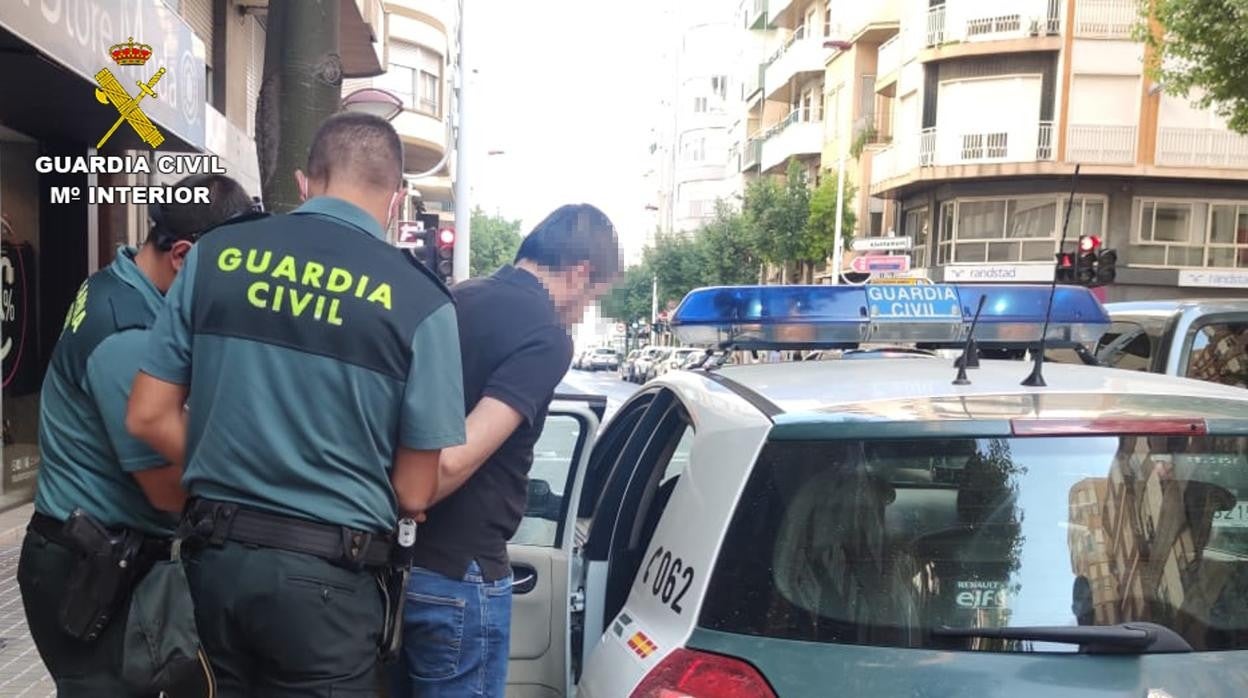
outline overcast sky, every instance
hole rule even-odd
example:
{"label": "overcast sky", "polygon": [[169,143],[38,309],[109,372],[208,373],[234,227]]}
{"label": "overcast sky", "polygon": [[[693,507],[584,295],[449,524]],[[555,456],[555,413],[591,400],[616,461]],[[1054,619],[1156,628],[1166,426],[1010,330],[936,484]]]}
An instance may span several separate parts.
{"label": "overcast sky", "polygon": [[[474,192],[471,202],[490,212],[522,220],[524,234],[559,204],[582,201],[601,207],[616,224],[623,246],[638,251],[654,218],[643,207],[651,202],[653,186],[642,177],[649,167],[650,129],[657,119],[661,88],[655,77],[663,60],[655,27],[661,26],[659,6],[670,0],[633,0],[629,2],[599,0],[466,0],[465,32],[470,32],[468,65],[477,71],[468,96],[469,176]],[[490,150],[504,151],[502,155],[487,155]]]}

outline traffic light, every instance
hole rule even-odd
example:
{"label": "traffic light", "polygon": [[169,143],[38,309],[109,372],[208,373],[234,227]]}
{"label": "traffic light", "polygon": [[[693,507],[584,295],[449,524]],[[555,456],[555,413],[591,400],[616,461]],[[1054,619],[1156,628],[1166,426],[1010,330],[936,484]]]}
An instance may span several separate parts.
{"label": "traffic light", "polygon": [[431,271],[437,273],[438,260],[437,255],[437,241],[439,221],[438,214],[419,214],[415,221],[399,221],[399,246],[409,250],[413,257],[421,264]]}
{"label": "traffic light", "polygon": [[1075,273],[1075,263],[1073,254],[1066,252],[1060,252],[1056,254],[1057,263],[1056,272],[1056,282],[1061,283],[1072,284],[1076,282]]}
{"label": "traffic light", "polygon": [[1075,270],[1077,284],[1090,287],[1096,285],[1097,275],[1098,253],[1101,243],[1099,236],[1080,236],[1078,243],[1078,255]]}
{"label": "traffic light", "polygon": [[454,229],[450,228],[443,228],[437,232],[436,252],[437,258],[436,273],[448,286],[453,282],[453,269],[454,247],[456,236]]}
{"label": "traffic light", "polygon": [[1109,249],[1098,252],[1098,258],[1096,280],[1096,285],[1104,285],[1112,283],[1116,277],[1116,272],[1117,254],[1115,250]]}

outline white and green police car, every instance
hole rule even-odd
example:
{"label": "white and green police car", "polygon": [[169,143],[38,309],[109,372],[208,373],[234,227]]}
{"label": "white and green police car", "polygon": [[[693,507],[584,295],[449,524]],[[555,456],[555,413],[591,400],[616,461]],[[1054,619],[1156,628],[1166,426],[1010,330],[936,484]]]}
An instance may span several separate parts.
{"label": "white and green police car", "polygon": [[[1206,382],[1092,366],[1043,364],[1042,380],[1026,380],[1031,362],[981,360],[959,381],[948,358],[882,351],[878,358],[703,368],[666,373],[627,401],[598,435],[596,410],[573,399],[555,404],[534,465],[528,519],[510,549],[516,578],[508,696],[540,697],[991,696],[1243,696],[1248,688],[1248,392]],[[846,347],[894,342],[929,348],[961,348],[971,331],[980,348],[1032,345],[1045,333],[1050,346],[1096,343],[1110,320],[1087,289],[1058,287],[1050,305],[1050,287],[936,285],[920,287],[738,287],[695,290],[673,314],[673,328],[685,344],[744,349]]]}

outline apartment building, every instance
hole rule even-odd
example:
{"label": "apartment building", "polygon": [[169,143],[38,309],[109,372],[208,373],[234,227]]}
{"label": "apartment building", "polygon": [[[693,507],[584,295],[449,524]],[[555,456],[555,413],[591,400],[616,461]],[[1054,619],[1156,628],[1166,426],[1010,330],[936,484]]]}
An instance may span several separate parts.
{"label": "apartment building", "polygon": [[784,174],[791,159],[800,162],[813,183],[820,176],[825,136],[825,73],[834,49],[827,47],[836,27],[831,0],[745,0],[740,7],[741,20],[749,34],[748,42],[757,60],[757,69],[746,68],[744,106],[749,137],[742,157],[741,170],[747,177]]}
{"label": "apartment building", "polygon": [[453,92],[451,88],[459,14],[458,0],[384,0],[387,17],[387,51],[382,74],[369,78],[344,80],[343,98],[357,90],[371,87],[384,90],[402,100],[402,111],[391,120],[403,142],[405,171],[408,176],[408,193],[401,216],[405,220],[413,219],[419,206],[429,213],[437,213],[443,224],[454,224],[453,182],[455,154],[453,128]]}
{"label": "apartment building", "polygon": [[[165,69],[154,90],[159,97],[142,101],[142,109],[163,137],[160,153],[212,153],[250,193],[261,193],[255,148],[255,105],[263,74],[266,0],[129,0],[123,3],[0,2],[0,203],[0,230],[3,240],[3,404],[3,455],[0,459],[0,508],[31,498],[38,467],[37,428],[40,384],[67,309],[84,277],[111,263],[117,245],[141,243],[149,229],[145,205],[91,202],[84,192],[89,186],[161,185],[180,178],[175,174],[41,172],[36,169],[37,156],[150,156],[153,150],[128,127],[120,126],[98,151],[100,139],[119,117],[115,108],[97,102],[95,74],[107,67],[133,93],[135,81],[149,81],[159,68]],[[384,67],[386,13],[380,0],[344,0],[339,5],[339,52],[345,77],[379,75]],[[150,61],[140,66],[116,64],[109,49],[132,40],[151,47]],[[80,194],[66,202],[53,201],[53,188]]]}
{"label": "apartment building", "polygon": [[661,104],[660,123],[654,127],[654,180],[657,187],[657,228],[666,232],[689,233],[713,218],[717,200],[732,200],[741,190],[740,165],[740,104],[742,85],[736,66],[741,59],[743,42],[731,4],[706,0],[669,7],[664,19],[672,24],[666,63],[674,76]]}
{"label": "apartment building", "polygon": [[1067,239],[1090,233],[1120,252],[1117,281],[1105,289],[1108,300],[1243,294],[1248,290],[1248,137],[1232,133],[1212,111],[1195,109],[1187,98],[1172,96],[1143,73],[1148,51],[1133,35],[1140,16],[1139,0],[935,0],[897,3],[897,30],[877,47],[875,59],[876,133],[890,136],[866,150],[870,196],[887,200],[880,228],[913,238],[912,265],[936,281],[1050,281],[1075,164],[1082,165]]}

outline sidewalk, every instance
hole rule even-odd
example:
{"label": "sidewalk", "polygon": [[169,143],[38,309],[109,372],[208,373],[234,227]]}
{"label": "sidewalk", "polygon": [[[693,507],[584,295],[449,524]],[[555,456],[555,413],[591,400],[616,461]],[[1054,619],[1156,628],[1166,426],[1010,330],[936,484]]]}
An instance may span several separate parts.
{"label": "sidewalk", "polygon": [[28,504],[0,513],[0,698],[22,696],[28,698],[55,698],[55,687],[46,673],[27,629],[16,575],[25,528],[33,511],[33,504]]}

